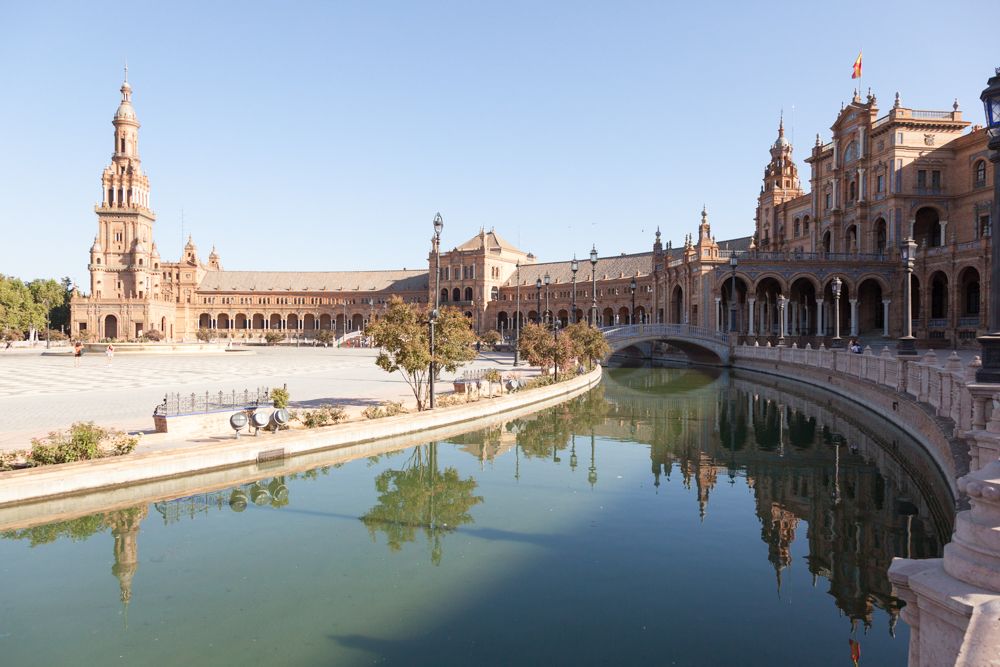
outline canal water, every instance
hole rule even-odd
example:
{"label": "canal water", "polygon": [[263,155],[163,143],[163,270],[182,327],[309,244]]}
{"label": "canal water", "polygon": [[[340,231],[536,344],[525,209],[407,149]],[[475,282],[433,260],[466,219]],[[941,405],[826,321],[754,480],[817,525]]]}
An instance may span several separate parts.
{"label": "canal water", "polygon": [[823,393],[775,379],[691,369],[611,369],[600,387],[561,406],[462,436],[380,456],[295,472],[286,465],[260,471],[261,479],[123,507],[120,493],[107,510],[86,516],[34,517],[0,524],[0,662],[4,665],[576,665],[854,665],[904,665],[909,635],[885,574],[893,556],[938,557],[952,530],[953,511],[944,478],[915,443],[894,427]]}

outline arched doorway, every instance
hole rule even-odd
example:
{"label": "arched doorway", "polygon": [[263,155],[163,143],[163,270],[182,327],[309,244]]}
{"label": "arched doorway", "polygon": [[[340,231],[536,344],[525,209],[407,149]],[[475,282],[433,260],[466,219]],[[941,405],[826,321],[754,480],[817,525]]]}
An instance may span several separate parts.
{"label": "arched doorway", "polygon": [[602,314],[602,318],[601,322],[602,326],[610,326],[614,325],[614,312],[609,306],[603,310]]}
{"label": "arched doorway", "polygon": [[623,305],[619,310],[617,314],[617,319],[615,323],[620,325],[631,324],[629,313],[629,309]]}
{"label": "arched doorway", "polygon": [[846,253],[854,254],[859,251],[858,244],[858,229],[856,225],[852,225],[847,228],[845,250]]}
{"label": "arched doorway", "polygon": [[820,334],[818,327],[816,288],[815,284],[807,278],[801,277],[793,281],[789,289],[789,300],[785,307],[790,309],[788,316],[789,330],[785,335],[796,336],[808,336]]}
{"label": "arched doorway", "polygon": [[235,328],[242,330],[249,328],[248,323],[248,319],[246,314],[240,313],[235,316]]}
{"label": "arched doorway", "polygon": [[879,254],[884,254],[887,247],[887,222],[882,218],[878,218],[875,222],[873,228],[873,251]]}
{"label": "arched doorway", "polygon": [[829,230],[824,233],[822,237],[821,248],[824,253],[830,253],[832,250],[832,235]]}
{"label": "arched doorway", "polygon": [[746,296],[747,285],[741,278],[730,275],[723,282],[720,288],[721,292],[720,307],[721,311],[718,315],[718,331],[742,333],[746,330],[745,317],[744,313],[747,301]]}
{"label": "arched doorway", "polygon": [[314,330],[317,328],[316,317],[312,314],[306,314],[303,318],[303,328],[307,330]]}
{"label": "arched doorway", "polygon": [[282,325],[281,316],[278,314],[272,314],[269,319],[268,327],[272,330],[279,330],[283,328]]}
{"label": "arched doorway", "polygon": [[199,329],[212,329],[212,322],[211,315],[207,313],[202,313],[199,317]]}
{"label": "arched doorway", "polygon": [[774,277],[765,277],[758,282],[754,291],[755,297],[755,329],[761,336],[777,336],[781,333],[779,310],[779,298],[783,293],[782,286]]}
{"label": "arched doorway", "polygon": [[636,323],[647,323],[645,308],[642,306],[637,306],[635,312],[635,319]]}
{"label": "arched doorway", "polygon": [[230,319],[227,313],[222,313],[217,316],[216,325],[218,329],[228,330],[230,327]]}
{"label": "arched doorway", "polygon": [[297,314],[289,314],[286,321],[287,325],[287,328],[291,330],[295,330],[299,329],[299,320]]}
{"label": "arched doorway", "polygon": [[263,330],[265,322],[263,314],[257,313],[252,316],[252,328],[255,330]]}
{"label": "arched doorway", "polygon": [[565,327],[568,323],[568,319],[569,315],[565,309],[559,309],[557,316],[560,322],[561,326]]}
{"label": "arched doorway", "polygon": [[921,247],[937,247],[942,245],[940,217],[938,212],[935,208],[929,207],[923,207],[917,211],[914,219],[913,232],[913,238]]}
{"label": "arched doorway", "polygon": [[882,303],[884,296],[881,284],[876,279],[868,278],[859,285],[857,292],[858,303],[857,307],[858,319],[858,334],[863,335],[882,335],[884,331],[884,308]]}
{"label": "arched doorway", "polygon": [[981,313],[981,296],[979,272],[975,267],[967,267],[959,273],[958,283],[960,287],[960,316],[962,320],[959,326],[978,327]]}
{"label": "arched doorway", "polygon": [[671,293],[670,308],[670,322],[678,324],[683,323],[684,302],[683,289],[678,285],[673,288]]}
{"label": "arched doorway", "polygon": [[[850,299],[854,298],[851,285],[843,276],[831,276],[824,286],[824,300],[826,304],[824,322],[827,331],[827,335],[834,336],[839,321],[839,333],[841,338],[850,337],[852,329]],[[833,282],[836,277],[840,278],[841,283],[839,301],[834,299]]]}
{"label": "arched doorway", "polygon": [[931,306],[930,319],[939,321],[931,324],[935,326],[943,326],[944,324],[940,320],[948,318],[948,310],[949,306],[948,293],[948,279],[946,274],[941,271],[937,271],[931,277]]}
{"label": "arched doorway", "polygon": [[118,322],[116,316],[112,315],[107,315],[104,322],[104,337],[108,339],[117,339],[118,335]]}
{"label": "arched doorway", "polygon": [[364,319],[361,314],[355,314],[351,319],[351,324],[352,330],[359,330],[363,328]]}

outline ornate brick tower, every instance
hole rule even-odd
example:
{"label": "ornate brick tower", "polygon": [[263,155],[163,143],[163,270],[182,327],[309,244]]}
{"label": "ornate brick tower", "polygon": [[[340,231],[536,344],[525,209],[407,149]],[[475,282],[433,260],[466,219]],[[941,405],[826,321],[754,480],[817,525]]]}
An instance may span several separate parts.
{"label": "ornate brick tower", "polygon": [[771,159],[764,171],[763,183],[758,201],[757,214],[757,237],[762,248],[781,248],[789,237],[789,233],[784,216],[777,210],[780,205],[803,194],[797,172],[797,168],[792,157],[792,145],[785,136],[782,117],[779,122],[778,137],[770,149]]}
{"label": "ornate brick tower", "polygon": [[131,87],[128,82],[126,67],[125,78],[120,90],[122,98],[112,122],[114,127],[114,149],[110,163],[102,174],[102,202],[95,207],[98,218],[98,233],[91,251],[90,266],[92,296],[98,298],[150,298],[153,290],[152,231],[155,215],[149,208],[149,179],[142,171],[138,147],[138,131],[140,126],[131,102]]}

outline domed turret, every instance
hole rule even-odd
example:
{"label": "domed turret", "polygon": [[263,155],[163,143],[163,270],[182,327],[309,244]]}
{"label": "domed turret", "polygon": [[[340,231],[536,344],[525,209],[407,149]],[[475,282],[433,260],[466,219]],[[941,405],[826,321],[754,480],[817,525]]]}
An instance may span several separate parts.
{"label": "domed turret", "polygon": [[90,251],[92,254],[99,253],[103,252],[103,249],[99,239],[99,236],[95,236],[95,239]]}

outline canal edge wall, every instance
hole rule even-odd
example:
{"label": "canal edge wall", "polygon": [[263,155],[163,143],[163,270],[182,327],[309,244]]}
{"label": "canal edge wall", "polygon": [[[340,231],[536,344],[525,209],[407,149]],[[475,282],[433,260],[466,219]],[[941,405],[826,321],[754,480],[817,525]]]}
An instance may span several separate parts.
{"label": "canal edge wall", "polygon": [[878,357],[868,348],[863,355],[824,349],[745,346],[735,346],[731,358],[734,368],[788,377],[819,386],[866,406],[915,436],[935,460],[953,464],[947,477],[954,485],[953,496],[968,499],[969,508],[957,513],[951,541],[945,545],[942,559],[894,559],[888,573],[894,594],[905,602],[900,616],[911,628],[908,662],[909,667],[963,666],[1000,666],[1000,498],[1000,386],[975,383],[978,358],[964,369],[955,352],[939,367],[933,350],[920,358],[898,359],[886,347]]}
{"label": "canal edge wall", "polygon": [[870,383],[823,368],[815,368],[783,361],[736,358],[731,362],[734,369],[771,375],[817,387],[853,402],[894,424],[921,444],[941,470],[956,507],[962,502],[956,479],[968,472],[968,445],[955,434],[955,424],[950,419],[935,415],[931,407],[915,400],[909,395]]}
{"label": "canal edge wall", "polygon": [[[345,423],[316,429],[287,431],[254,437],[249,436],[208,444],[0,473],[0,507],[111,489],[202,472],[256,464],[270,458],[284,459],[322,450],[339,449],[370,442],[412,436],[412,444],[437,437],[446,437],[477,428],[477,421],[485,427],[507,412],[531,412],[555,405],[587,391],[602,380],[602,368],[598,364],[592,371],[555,384],[462,405],[366,421]],[[401,441],[397,448],[407,446]]]}

